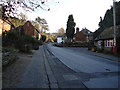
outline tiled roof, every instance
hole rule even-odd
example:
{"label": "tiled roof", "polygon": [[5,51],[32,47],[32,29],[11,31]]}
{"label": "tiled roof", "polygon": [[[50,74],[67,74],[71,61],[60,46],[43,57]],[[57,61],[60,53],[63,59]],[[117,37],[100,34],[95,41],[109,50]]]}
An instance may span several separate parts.
{"label": "tiled roof", "polygon": [[86,29],[82,29],[81,32],[82,32],[86,35],[93,35],[93,34],[90,30]]}

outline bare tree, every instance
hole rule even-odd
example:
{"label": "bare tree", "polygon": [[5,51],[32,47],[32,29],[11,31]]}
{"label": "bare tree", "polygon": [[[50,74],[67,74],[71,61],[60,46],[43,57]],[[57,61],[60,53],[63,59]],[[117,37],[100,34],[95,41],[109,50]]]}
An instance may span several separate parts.
{"label": "bare tree", "polygon": [[43,29],[45,33],[47,29],[48,32],[49,29],[48,28],[47,21],[45,19],[38,17],[34,20],[37,20],[35,21],[39,23],[39,26],[40,24],[42,28],[40,29],[42,29],[41,32],[43,32]]}
{"label": "bare tree", "polygon": [[6,19],[8,17],[13,16],[13,17],[18,14],[17,11],[19,11],[19,8],[22,8],[27,11],[35,11],[36,9],[40,9],[48,11],[50,11],[50,7],[48,7],[47,3],[49,3],[48,0],[0,0],[0,6],[3,6],[1,7],[2,9],[2,18]]}
{"label": "bare tree", "polygon": [[[41,5],[43,3],[38,3],[37,1],[39,0],[31,0],[33,1],[29,0],[28,1],[27,3],[26,0],[1,0],[0,3],[2,4],[0,4],[2,7],[2,18],[6,19],[7,17],[16,15],[18,13],[16,13],[20,7],[23,8],[25,9],[23,10],[30,11],[30,10],[34,11],[36,7],[37,9],[39,6],[42,10],[43,9]],[[43,2],[41,0],[39,1]],[[43,5],[45,3],[44,1]]]}
{"label": "bare tree", "polygon": [[[9,20],[8,18],[11,17],[15,17],[19,16],[20,12],[19,11],[20,8],[22,8],[22,10],[29,11],[27,12],[38,10],[40,9],[41,11],[41,9],[46,11],[50,11],[50,7],[46,4],[49,3],[48,0],[0,0],[0,19],[1,17],[3,21],[7,21],[9,23],[13,26],[14,26]],[[58,1],[57,3],[59,3]]]}

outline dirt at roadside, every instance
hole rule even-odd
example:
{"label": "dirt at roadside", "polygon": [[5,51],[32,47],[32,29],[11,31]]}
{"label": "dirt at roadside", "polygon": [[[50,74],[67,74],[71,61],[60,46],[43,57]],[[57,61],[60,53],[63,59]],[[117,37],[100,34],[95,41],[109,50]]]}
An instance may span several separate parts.
{"label": "dirt at roadside", "polygon": [[12,64],[5,68],[2,72],[2,88],[15,88],[16,86],[19,82],[21,78],[21,77],[23,74],[25,70],[28,66],[32,60],[32,56],[34,55],[34,50],[32,54],[24,54],[18,53],[18,55],[19,59],[17,60]]}

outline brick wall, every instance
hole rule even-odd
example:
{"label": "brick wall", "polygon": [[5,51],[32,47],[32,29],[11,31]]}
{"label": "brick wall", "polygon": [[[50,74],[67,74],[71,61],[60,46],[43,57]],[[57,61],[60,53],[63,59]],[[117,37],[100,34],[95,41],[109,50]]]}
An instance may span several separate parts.
{"label": "brick wall", "polygon": [[2,34],[2,24],[3,22],[0,18],[0,37]]}
{"label": "brick wall", "polygon": [[6,22],[4,22],[1,18],[0,21],[0,34],[2,30],[10,31],[9,30],[11,29],[11,25],[10,25]]}
{"label": "brick wall", "polygon": [[75,37],[75,40],[76,42],[81,41],[86,41],[86,36],[87,35],[83,34],[83,32],[77,32],[74,37]]}
{"label": "brick wall", "polygon": [[31,35],[32,36],[36,36],[36,30],[33,25],[32,25],[30,21],[27,21],[23,26],[24,31],[25,29],[25,34]]}

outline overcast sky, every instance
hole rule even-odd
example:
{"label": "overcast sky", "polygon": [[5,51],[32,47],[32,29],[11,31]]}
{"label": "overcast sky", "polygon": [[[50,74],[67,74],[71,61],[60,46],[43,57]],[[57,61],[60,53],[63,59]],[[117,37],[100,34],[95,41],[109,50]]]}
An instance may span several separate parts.
{"label": "overcast sky", "polygon": [[[49,26],[50,32],[55,32],[62,27],[66,30],[66,26],[69,14],[73,14],[74,20],[76,23],[76,27],[79,27],[80,29],[80,30],[85,27],[90,30],[93,31],[94,31],[98,28],[98,24],[100,20],[100,16],[104,17],[106,10],[111,8],[111,5],[113,5],[113,0],[49,0],[47,1],[51,1],[48,6],[52,9],[50,11],[46,11],[42,10],[35,12],[37,13],[32,13],[28,15],[28,18],[34,19],[32,18],[39,16],[42,18],[45,18],[47,21]],[[60,3],[55,3],[52,1],[58,2]],[[116,0],[116,1],[120,1],[120,0]]]}

